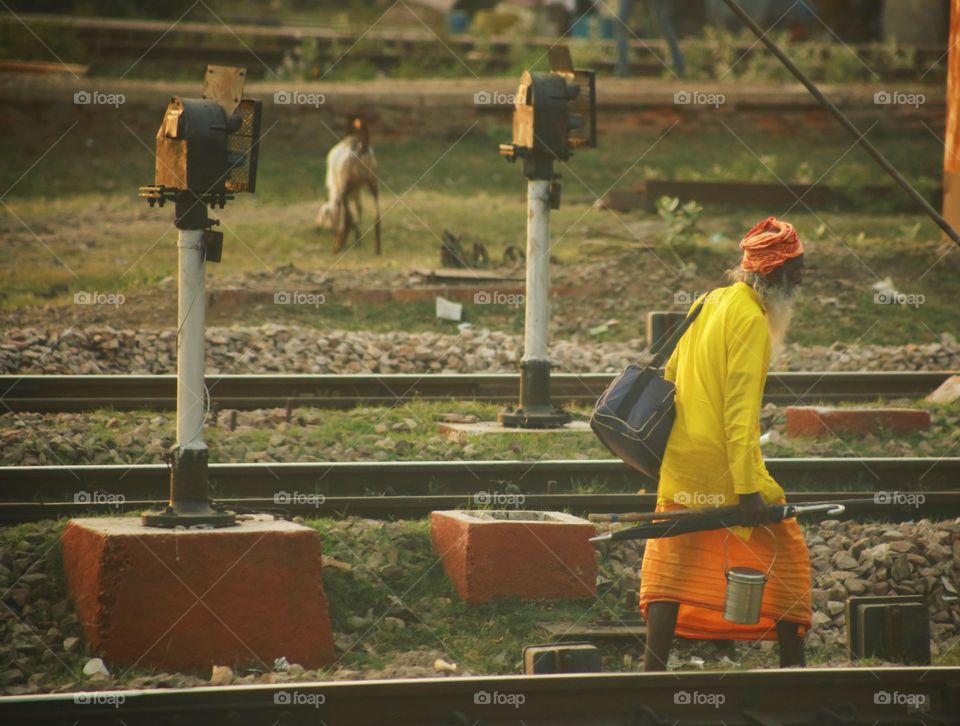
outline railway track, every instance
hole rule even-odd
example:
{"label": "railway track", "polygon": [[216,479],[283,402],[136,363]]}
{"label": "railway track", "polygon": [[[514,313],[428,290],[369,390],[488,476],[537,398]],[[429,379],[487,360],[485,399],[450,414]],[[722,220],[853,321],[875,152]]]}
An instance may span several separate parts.
{"label": "railway track", "polygon": [[[250,463],[214,463],[209,465],[209,476],[215,497],[248,496],[270,497],[279,490],[336,495],[365,496],[444,494],[473,494],[484,491],[551,494],[593,490],[627,494],[654,487],[655,482],[617,459],[578,460],[526,460]],[[926,457],[800,458],[766,458],[768,472],[789,491],[809,489],[879,491],[960,490],[960,457]],[[164,464],[0,467],[0,501],[71,499],[78,490],[123,494],[128,498],[161,498],[166,496],[170,473]]]}
{"label": "railway track", "polygon": [[[247,409],[307,406],[322,408],[339,408],[401,404],[414,400],[443,400],[452,399],[503,402],[515,401],[519,388],[519,375],[512,373],[493,374],[283,375],[210,375],[206,379],[213,406],[223,409]],[[0,401],[12,412],[77,412],[103,408],[165,410],[175,409],[176,379],[174,375],[4,375],[0,377]],[[789,404],[925,397],[955,372],[949,371],[893,372],[770,372],[765,392],[764,402]],[[556,373],[551,376],[552,396],[557,403],[592,405],[612,380],[612,373]]]}
{"label": "railway track", "polygon": [[128,726],[152,726],[163,723],[248,724],[328,724],[416,726],[516,724],[531,726],[686,726],[767,726],[805,724],[836,726],[911,724],[948,726],[960,723],[960,667],[895,667],[732,671],[728,672],[620,673],[537,676],[501,676],[365,681],[305,682],[266,685],[49,694],[0,698],[0,717],[6,725],[69,725],[79,723],[122,723]]}
{"label": "railway track", "polygon": [[[210,464],[211,495],[227,506],[309,516],[422,517],[435,510],[464,507],[505,506],[552,510],[569,509],[576,512],[653,510],[655,484],[617,459],[600,460],[512,461],[284,463],[274,464]],[[815,458],[811,459],[767,459],[768,470],[796,501],[859,499],[855,515],[896,519],[960,516],[960,458],[889,458],[839,459]],[[170,474],[164,465],[0,467],[0,520],[8,523],[93,513],[137,511],[167,500]]]}
{"label": "railway track", "polygon": [[[172,28],[168,21],[120,19],[24,13],[17,16],[0,14],[0,24],[35,27],[71,35],[97,59],[132,63],[145,59],[152,63],[182,65],[186,62],[248,65],[256,59],[250,73],[260,76],[266,72],[260,64],[276,69],[288,54],[297,52],[306,40],[315,44],[318,63],[332,63],[346,54],[389,73],[402,61],[415,58],[450,61],[453,53],[475,73],[501,73],[515,66],[518,40],[515,36],[491,36],[451,35],[442,39],[427,28],[403,31],[369,28],[362,33],[312,26],[272,26],[265,24],[179,21]],[[945,65],[946,47],[939,45],[911,46],[915,68],[890,68],[885,60],[888,50],[878,44],[849,43],[844,46],[886,81],[914,79],[922,72]],[[661,77],[669,64],[669,52],[662,38],[630,39],[632,73],[642,77]],[[599,71],[606,73],[614,71],[615,40],[595,39],[589,42],[605,54],[590,64]],[[555,43],[555,37],[526,39],[526,48],[545,51]],[[739,42],[729,49],[739,57],[758,52],[756,43]],[[681,42],[681,47],[691,47],[690,42]]]}
{"label": "railway track", "polygon": [[[528,494],[519,499],[509,499],[505,496],[476,497],[472,495],[370,496],[309,496],[299,492],[280,491],[280,495],[291,495],[280,503],[273,497],[219,498],[218,503],[228,509],[240,512],[268,512],[284,518],[298,516],[305,518],[331,517],[335,518],[358,517],[387,520],[424,518],[434,511],[488,507],[503,509],[518,508],[536,511],[567,511],[582,517],[590,513],[613,513],[654,511],[657,494]],[[898,522],[923,518],[936,519],[960,517],[960,493],[953,491],[932,491],[923,493],[923,503],[916,503],[904,493],[893,494],[892,504],[878,501],[874,494],[865,492],[805,491],[788,495],[791,502],[842,502],[847,508],[844,519]],[[167,498],[115,500],[101,494],[91,496],[91,501],[0,501],[0,524],[10,525],[52,519],[109,514],[134,513],[165,506]],[[505,501],[513,502],[512,506],[504,506]]]}

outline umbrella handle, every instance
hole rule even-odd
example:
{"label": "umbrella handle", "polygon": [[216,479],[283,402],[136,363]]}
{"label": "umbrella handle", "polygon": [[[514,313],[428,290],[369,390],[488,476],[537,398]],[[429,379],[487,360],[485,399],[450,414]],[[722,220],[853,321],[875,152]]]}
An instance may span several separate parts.
{"label": "umbrella handle", "polygon": [[846,509],[845,505],[834,503],[823,503],[806,505],[798,504],[792,504],[784,505],[784,517],[796,517],[802,514],[817,514],[821,513],[827,516],[838,516],[844,513]]}

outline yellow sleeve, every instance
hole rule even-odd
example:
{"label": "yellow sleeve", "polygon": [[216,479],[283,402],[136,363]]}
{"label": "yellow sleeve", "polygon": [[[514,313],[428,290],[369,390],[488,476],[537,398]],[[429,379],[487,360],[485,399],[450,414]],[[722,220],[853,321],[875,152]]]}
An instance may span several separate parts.
{"label": "yellow sleeve", "polygon": [[763,467],[756,464],[762,460],[759,448],[759,414],[771,352],[771,346],[768,326],[764,315],[754,315],[730,321],[735,327],[727,336],[727,364],[724,394],[724,423],[727,457],[735,493],[744,494],[760,491],[763,480]]}

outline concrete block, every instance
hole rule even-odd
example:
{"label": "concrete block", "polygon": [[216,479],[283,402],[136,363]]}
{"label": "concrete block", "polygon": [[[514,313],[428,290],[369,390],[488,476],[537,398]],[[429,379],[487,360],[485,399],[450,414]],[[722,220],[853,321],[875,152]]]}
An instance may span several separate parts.
{"label": "concrete block", "polygon": [[450,577],[458,594],[467,603],[478,603],[506,597],[534,599],[587,599],[596,596],[596,556],[594,546],[587,540],[595,534],[595,526],[585,520],[565,513],[504,510],[454,510],[432,512],[431,517],[431,533],[434,549],[442,558],[446,574]]}
{"label": "concrete block", "polygon": [[793,437],[828,437],[838,433],[868,434],[882,429],[898,433],[911,433],[929,428],[931,421],[930,413],[923,410],[900,408],[841,408],[819,407],[788,407],[786,413],[786,425],[787,435]]}
{"label": "concrete block", "polygon": [[960,375],[953,375],[945,381],[932,393],[925,399],[929,402],[947,404],[957,402],[960,398]]}
{"label": "concrete block", "polygon": [[213,665],[239,667],[250,664],[270,667],[280,655],[307,668],[321,667],[334,661],[332,632],[321,577],[321,543],[318,534],[310,528],[258,514],[235,527],[211,530],[173,530],[143,527],[136,518],[95,518],[70,520],[61,541],[69,594],[75,605],[89,644],[108,664],[209,675]]}

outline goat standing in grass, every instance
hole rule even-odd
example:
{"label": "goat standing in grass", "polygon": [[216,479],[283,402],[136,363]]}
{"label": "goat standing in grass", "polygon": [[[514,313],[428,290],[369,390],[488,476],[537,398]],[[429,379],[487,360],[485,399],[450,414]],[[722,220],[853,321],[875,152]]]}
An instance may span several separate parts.
{"label": "goat standing in grass", "polygon": [[352,228],[355,235],[355,243],[359,243],[361,238],[360,224],[362,213],[362,193],[365,188],[374,198],[376,213],[375,226],[376,254],[381,255],[380,214],[376,158],[370,142],[369,129],[362,117],[353,117],[351,121],[349,134],[329,151],[326,161],[326,175],[327,201],[323,204],[317,217],[317,225],[332,227],[335,232],[335,252],[340,252]]}

